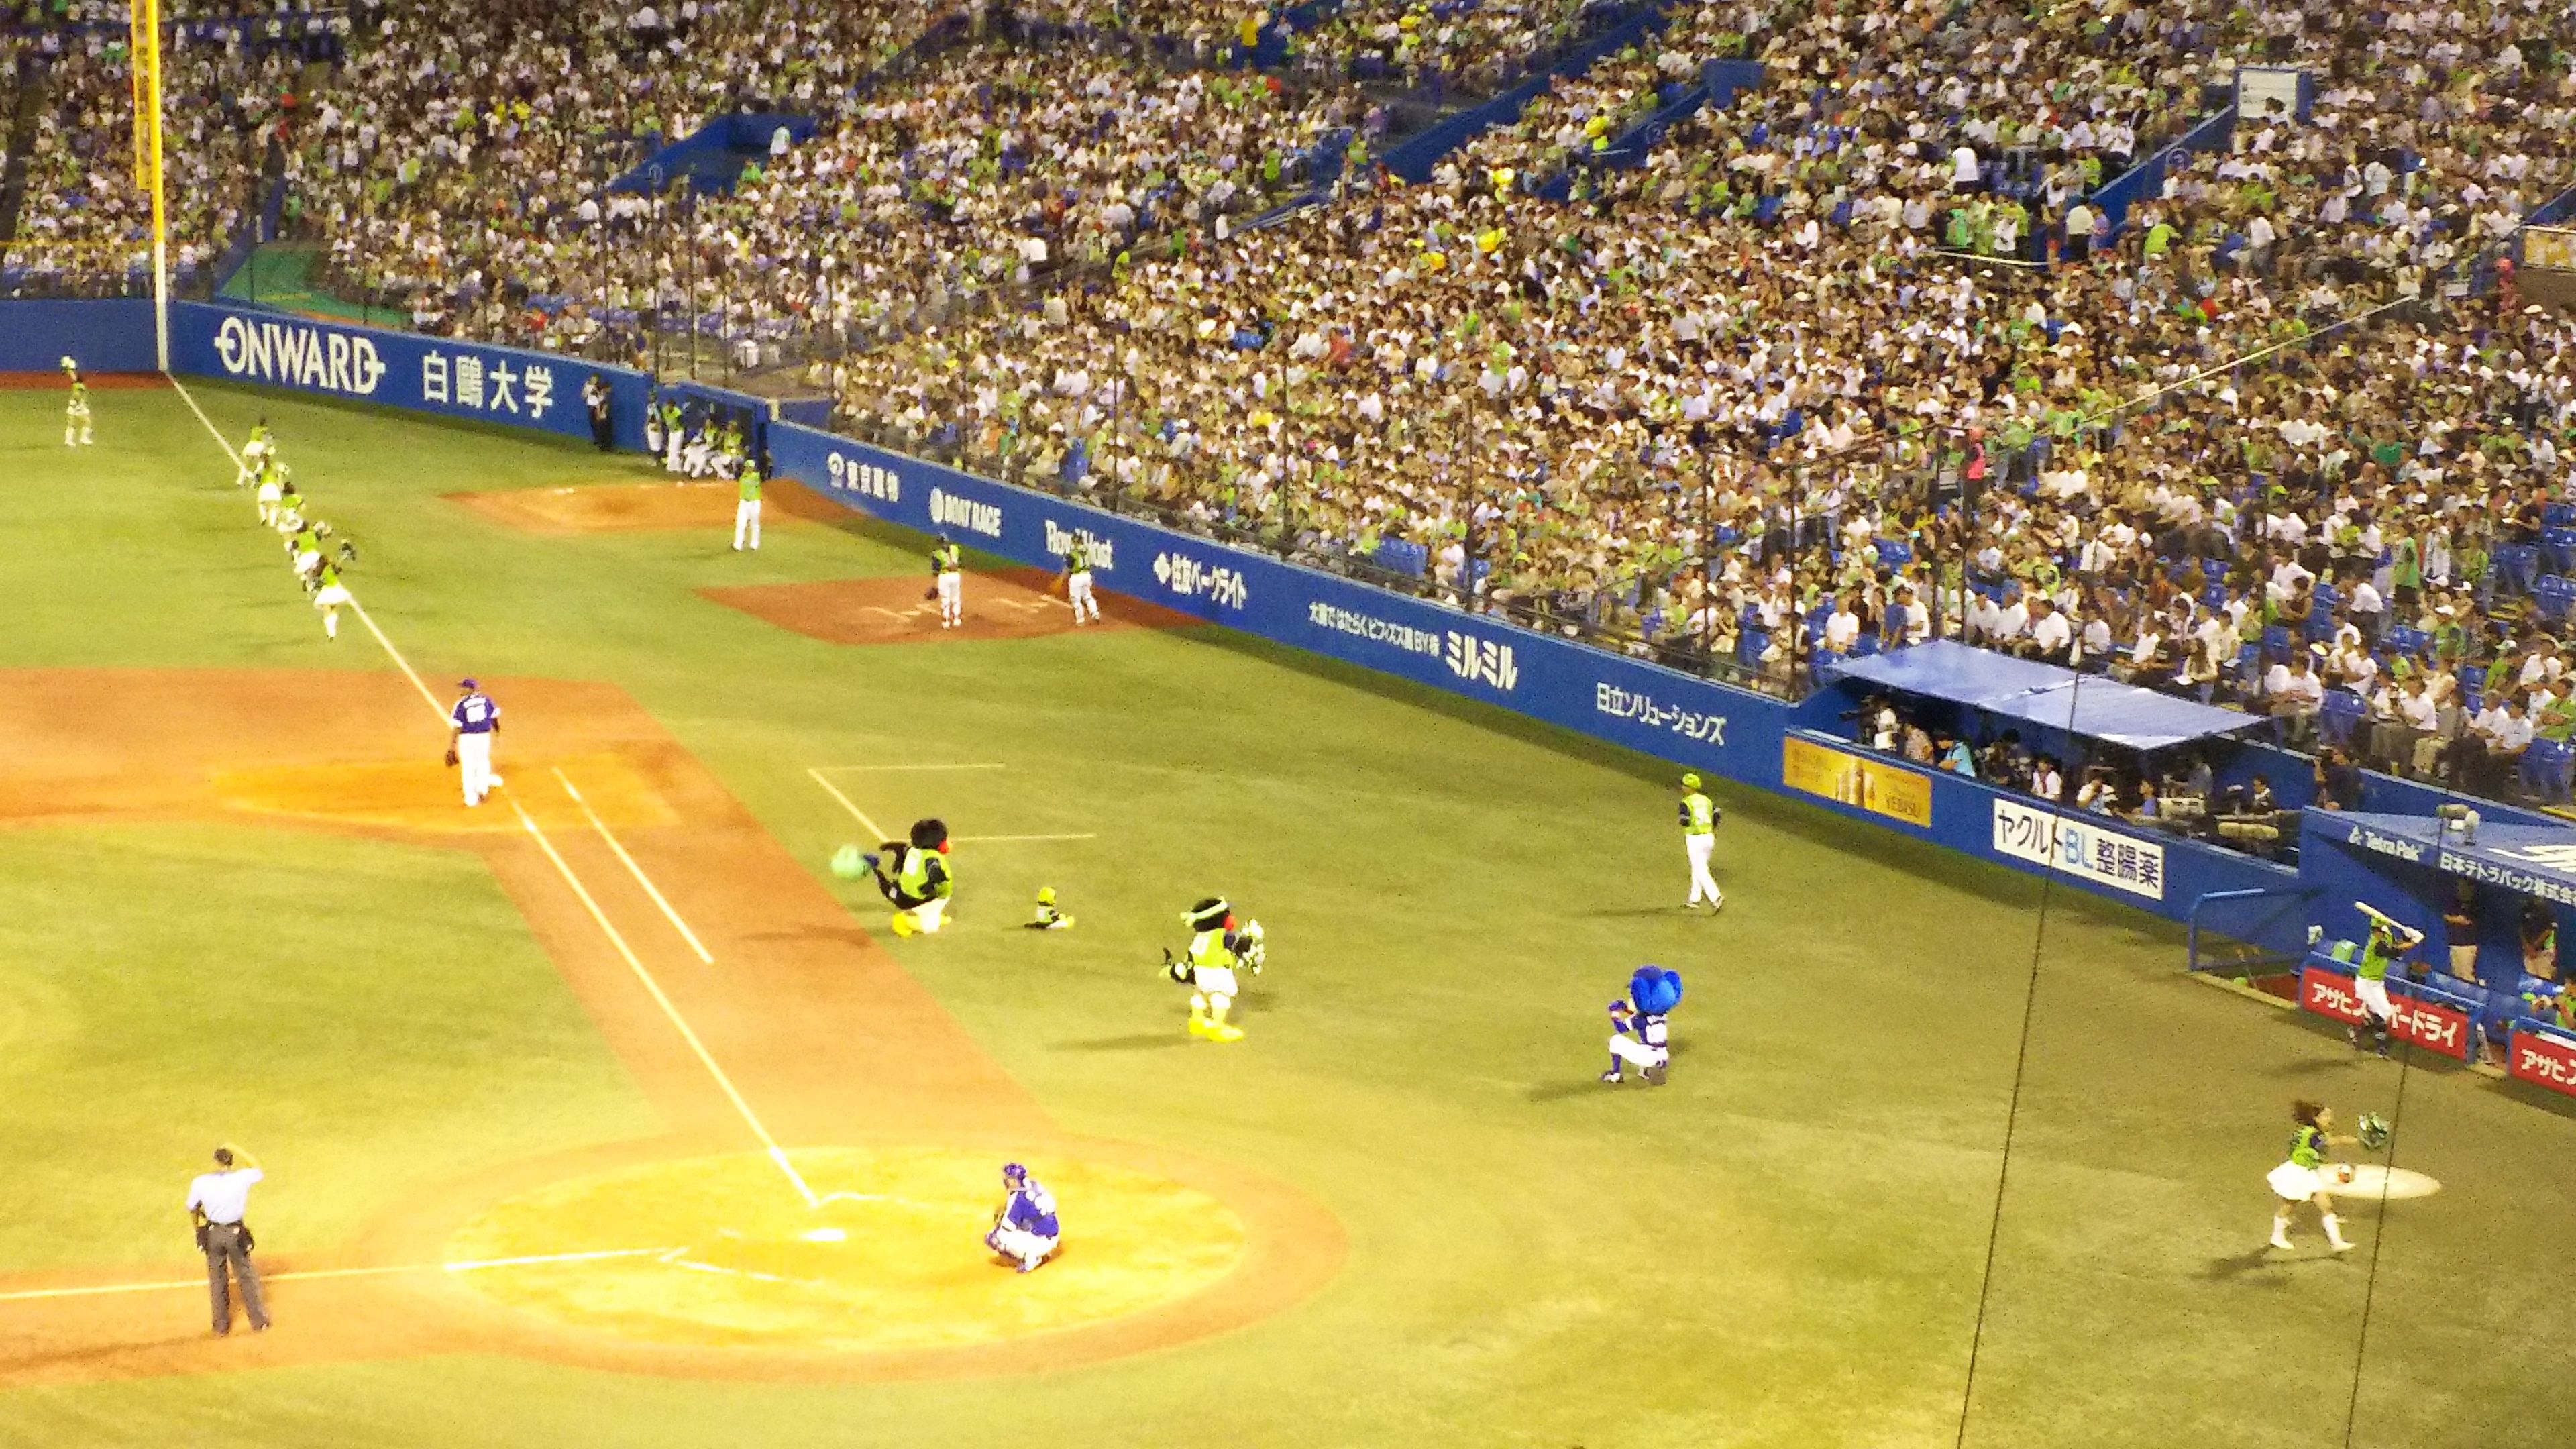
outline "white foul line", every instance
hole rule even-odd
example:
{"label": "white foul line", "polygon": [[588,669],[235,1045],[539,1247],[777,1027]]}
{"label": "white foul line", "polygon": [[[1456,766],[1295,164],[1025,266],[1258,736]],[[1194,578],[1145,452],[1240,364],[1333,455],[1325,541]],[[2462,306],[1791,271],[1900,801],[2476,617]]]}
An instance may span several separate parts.
{"label": "white foul line", "polygon": [[551,771],[581,810],[588,822],[653,901],[702,962],[712,966],[714,959],[697,936],[581,795],[563,771],[557,766]]}
{"label": "white foul line", "polygon": [[851,801],[848,796],[830,781],[820,769],[809,768],[807,773],[880,842],[889,838],[883,830]]}
{"label": "white foul line", "polygon": [[[260,1273],[263,1282],[301,1281],[426,1272],[465,1272],[507,1267],[609,1260],[664,1254],[675,1250],[664,1248],[638,1248],[434,1263]],[[202,1288],[202,1279],[189,1279],[0,1292],[0,1302],[43,1300]]]}
{"label": "white foul line", "polygon": [[1097,838],[1096,833],[1080,833],[967,835],[953,837],[957,843],[992,843],[1088,840]]}
{"label": "white foul line", "polygon": [[[448,711],[353,595],[349,600],[351,609],[419,692],[444,725],[448,719]],[[241,456],[215,426],[187,388],[173,375],[167,375],[172,385],[237,470],[242,466]]]}
{"label": "white foul line", "polygon": [[[548,838],[525,809],[512,798],[511,807],[665,1014],[758,1138],[772,1160],[789,1179],[809,1208],[819,1207],[819,1199],[693,1031]],[[351,607],[391,658],[414,685],[442,725],[450,721],[447,711],[388,637],[353,599]],[[239,456],[174,376],[171,382],[224,452],[239,466]],[[711,960],[700,946],[700,957]],[[698,946],[693,934],[689,943]],[[681,924],[673,913],[674,925]]]}
{"label": "white foul line", "polygon": [[809,1208],[820,1206],[818,1198],[687,1022],[683,1019],[665,993],[529,813],[513,799],[509,803],[524,825],[665,1015],[763,1145],[771,1159],[789,1179]]}

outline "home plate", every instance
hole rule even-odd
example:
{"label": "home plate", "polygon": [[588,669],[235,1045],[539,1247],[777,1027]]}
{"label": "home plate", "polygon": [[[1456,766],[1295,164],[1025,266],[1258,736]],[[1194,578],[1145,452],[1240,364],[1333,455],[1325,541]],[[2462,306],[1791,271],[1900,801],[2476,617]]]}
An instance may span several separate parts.
{"label": "home plate", "polygon": [[2398,1200],[2428,1197],[2438,1192],[2442,1186],[2438,1180],[2427,1174],[2403,1168],[2390,1168],[2375,1164],[2353,1164],[2349,1181],[2329,1180],[2325,1185],[2326,1191],[2340,1197]]}
{"label": "home plate", "polygon": [[826,1226],[812,1229],[800,1235],[803,1241],[818,1243],[833,1243],[845,1241],[847,1235],[843,1228]]}

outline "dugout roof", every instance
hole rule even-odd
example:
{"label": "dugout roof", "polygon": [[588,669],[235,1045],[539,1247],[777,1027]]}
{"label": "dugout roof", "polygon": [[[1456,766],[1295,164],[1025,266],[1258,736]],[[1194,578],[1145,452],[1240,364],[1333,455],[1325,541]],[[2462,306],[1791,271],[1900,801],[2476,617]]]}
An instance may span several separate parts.
{"label": "dugout roof", "polygon": [[1928,697],[2135,750],[2151,751],[2268,724],[2268,720],[2049,665],[2015,658],[1948,640],[1936,640],[1833,666],[1831,680],[1885,688]]}

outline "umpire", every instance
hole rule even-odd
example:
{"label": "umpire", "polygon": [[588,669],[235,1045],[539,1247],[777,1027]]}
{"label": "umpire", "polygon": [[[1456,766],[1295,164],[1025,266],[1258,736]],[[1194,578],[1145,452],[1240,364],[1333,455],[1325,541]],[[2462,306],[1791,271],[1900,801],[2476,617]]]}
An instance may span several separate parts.
{"label": "umpire", "polygon": [[187,1200],[199,1248],[206,1258],[214,1333],[220,1336],[229,1334],[232,1315],[227,1273],[238,1280],[243,1307],[254,1332],[270,1328],[257,1273],[249,1257],[256,1244],[244,1218],[249,1189],[265,1175],[250,1156],[224,1144],[213,1153],[218,1170],[194,1177]]}

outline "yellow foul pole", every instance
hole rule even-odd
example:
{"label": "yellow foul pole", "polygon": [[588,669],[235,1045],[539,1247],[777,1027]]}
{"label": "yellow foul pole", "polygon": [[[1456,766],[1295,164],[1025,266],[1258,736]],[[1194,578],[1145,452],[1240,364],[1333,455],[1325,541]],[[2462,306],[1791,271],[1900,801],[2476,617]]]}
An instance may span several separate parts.
{"label": "yellow foul pole", "polygon": [[136,179],[138,187],[150,198],[157,367],[165,373],[169,370],[169,303],[159,0],[131,0],[131,69],[134,78]]}

